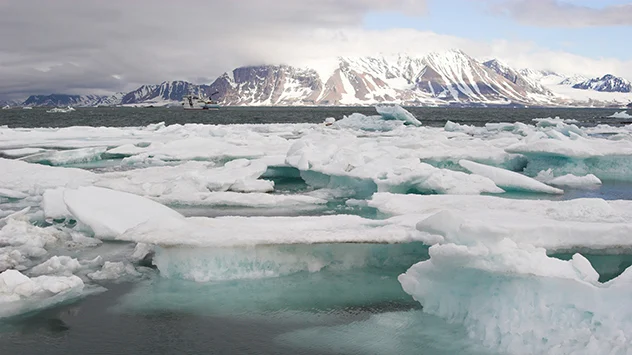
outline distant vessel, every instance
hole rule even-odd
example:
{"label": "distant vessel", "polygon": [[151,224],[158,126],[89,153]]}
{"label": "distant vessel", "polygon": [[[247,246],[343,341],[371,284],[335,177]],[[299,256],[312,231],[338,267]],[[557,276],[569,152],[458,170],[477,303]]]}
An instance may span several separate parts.
{"label": "distant vessel", "polygon": [[210,99],[215,95],[219,93],[217,92],[213,94],[208,98],[200,95],[189,94],[183,97],[182,105],[185,110],[200,110],[219,109],[220,107],[219,103]]}
{"label": "distant vessel", "polygon": [[66,113],[71,112],[76,110],[70,106],[67,106],[67,108],[54,108],[45,112],[50,113]]}
{"label": "distant vessel", "polygon": [[1,108],[4,110],[6,110],[12,108],[8,105],[6,105]]}

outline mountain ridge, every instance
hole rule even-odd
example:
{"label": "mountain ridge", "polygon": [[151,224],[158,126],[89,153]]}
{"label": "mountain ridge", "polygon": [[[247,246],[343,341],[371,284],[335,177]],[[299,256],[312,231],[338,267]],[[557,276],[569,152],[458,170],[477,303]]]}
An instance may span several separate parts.
{"label": "mountain ridge", "polygon": [[223,105],[244,106],[369,105],[385,102],[393,102],[405,105],[418,106],[475,105],[581,106],[583,102],[587,105],[615,105],[630,102],[632,98],[619,98],[608,100],[578,100],[566,95],[557,94],[552,88],[565,88],[584,94],[599,90],[604,98],[610,93],[626,95],[629,91],[629,81],[608,74],[600,78],[589,79],[579,76],[567,76],[548,71],[540,71],[527,68],[515,69],[497,59],[480,62],[460,50],[454,49],[442,52],[436,52],[420,57],[405,54],[356,57],[338,57],[332,71],[325,74],[317,69],[284,65],[267,65],[239,67],[221,75],[210,84],[195,84],[185,81],[167,81],[153,85],[143,85],[133,91],[109,96],[83,95],[32,95],[22,103],[29,106],[110,106],[177,105],[187,93],[207,95],[218,93],[217,99]]}

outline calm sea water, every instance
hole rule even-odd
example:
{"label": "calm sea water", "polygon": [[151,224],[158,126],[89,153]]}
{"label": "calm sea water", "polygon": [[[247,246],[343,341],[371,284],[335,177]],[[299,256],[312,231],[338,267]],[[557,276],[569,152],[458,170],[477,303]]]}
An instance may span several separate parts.
{"label": "calm sea water", "polygon": [[[225,124],[264,123],[322,123],[326,117],[334,117],[338,119],[356,112],[368,115],[376,114],[373,107],[226,107],[215,111],[185,111],[179,108],[80,108],[70,113],[46,113],[46,109],[38,108],[31,110],[14,109],[8,110],[0,110],[0,125],[7,125],[11,127],[64,127],[81,125],[86,126],[142,126],[154,123],[164,122],[169,125],[178,123]],[[607,123],[612,125],[631,124],[632,120],[609,118],[617,109],[569,109],[557,108],[549,109],[531,108],[527,109],[499,108],[424,108],[412,107],[407,109],[428,126],[443,126],[447,120],[479,126],[489,122],[530,122],[534,118],[559,117],[565,119],[575,119],[585,126]]]}
{"label": "calm sea water", "polygon": [[[44,311],[0,322],[0,354],[307,354],[488,354],[468,339],[463,328],[422,313],[419,304],[402,291],[396,277],[414,263],[428,258],[427,247],[420,245],[379,246],[349,245],[349,255],[371,255],[371,260],[365,268],[350,270],[327,269],[317,273],[300,273],[282,277],[257,280],[242,280],[203,284],[161,278],[154,269],[142,282],[103,285],[109,291]],[[119,126],[140,126],[161,122],[168,124],[181,123],[230,124],[249,123],[320,123],[327,117],[341,118],[352,113],[374,114],[374,108],[223,108],[219,111],[187,112],[178,109],[82,108],[67,114],[48,114],[44,109],[0,111],[0,124],[12,127]],[[624,120],[607,118],[617,110],[605,109],[506,109],[410,108],[411,112],[429,126],[443,126],[447,120],[480,126],[487,122],[530,122],[533,118],[556,117],[574,119],[587,126],[605,123],[613,125],[630,124]],[[563,198],[594,197],[609,199],[632,199],[632,189],[629,183],[608,183],[594,190],[570,190]],[[604,279],[614,277],[632,263],[632,256],[589,256]],[[276,215],[320,214],[328,211],[304,212],[203,209],[181,211],[188,215]],[[290,181],[277,186],[291,193],[306,188],[301,182]],[[326,206],[330,213],[341,213],[342,205]],[[371,211],[358,211],[362,216],[371,217]],[[117,249],[119,245],[106,243],[105,248]]]}

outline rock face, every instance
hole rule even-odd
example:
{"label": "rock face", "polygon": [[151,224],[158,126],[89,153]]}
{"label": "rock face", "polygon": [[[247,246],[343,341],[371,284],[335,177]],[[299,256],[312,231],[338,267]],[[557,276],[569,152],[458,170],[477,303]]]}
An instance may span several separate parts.
{"label": "rock face", "polygon": [[89,107],[102,105],[107,106],[115,105],[119,103],[123,94],[118,92],[117,94],[110,96],[88,95],[68,95],[62,94],[40,95],[32,95],[19,105],[24,106],[44,106],[57,107],[70,106]]}
{"label": "rock face", "polygon": [[205,85],[197,85],[184,81],[166,81],[157,85],[144,85],[135,90],[124,95],[121,100],[121,104],[125,105],[143,103],[176,103],[182,100],[183,97],[191,92],[197,94],[206,90],[209,87]]}
{"label": "rock face", "polygon": [[607,74],[600,78],[596,78],[585,81],[574,85],[573,88],[579,89],[592,90],[604,92],[617,92],[628,93],[632,92],[632,84],[626,79],[609,74]]}

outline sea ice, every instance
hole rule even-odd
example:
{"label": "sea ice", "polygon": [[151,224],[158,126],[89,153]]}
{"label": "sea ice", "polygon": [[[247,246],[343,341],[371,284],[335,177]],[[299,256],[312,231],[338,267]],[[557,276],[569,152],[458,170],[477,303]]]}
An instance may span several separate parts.
{"label": "sea ice", "polygon": [[290,148],[287,154],[286,163],[300,170],[302,178],[312,187],[333,189],[342,188],[355,190],[358,195],[366,196],[378,191],[385,191],[405,193],[411,191],[426,193],[471,194],[479,194],[483,192],[496,193],[504,192],[490,180],[484,177],[466,174],[446,169],[440,169],[422,162],[416,157],[407,157],[405,151],[395,147],[380,146],[380,141],[368,139],[359,139],[352,135],[338,135],[334,137],[319,135],[311,135],[295,142]]}
{"label": "sea ice", "polygon": [[96,180],[96,175],[90,172],[81,169],[54,167],[28,163],[21,161],[5,159],[0,158],[0,185],[4,188],[13,190],[32,195],[42,194],[44,190],[59,187],[73,187],[87,185]]}
{"label": "sea ice", "polygon": [[97,187],[81,187],[75,190],[70,188],[64,191],[63,198],[68,210],[75,218],[91,228],[96,238],[103,239],[114,239],[126,231],[153,218],[164,219],[175,218],[173,219],[183,218],[179,213],[163,205],[143,197],[123,192]]}
{"label": "sea ice", "polygon": [[489,196],[436,195],[432,196],[404,195],[385,193],[377,193],[368,201],[368,205],[390,215],[400,215],[418,219],[417,229],[426,235],[419,237],[431,244],[437,243],[458,242],[464,240],[494,240],[507,237],[518,243],[527,243],[553,251],[580,250],[600,250],[611,253],[620,253],[632,250],[632,240],[628,237],[632,231],[632,201],[608,201],[588,198],[565,201],[533,200],[518,200]]}
{"label": "sea ice", "polygon": [[536,180],[518,173],[503,169],[485,165],[466,160],[462,160],[458,162],[461,166],[475,174],[491,179],[496,185],[506,190],[539,192],[553,194],[564,194],[563,190],[552,187],[542,183]]}
{"label": "sea ice", "polygon": [[540,172],[536,178],[538,180],[546,183],[551,185],[560,186],[566,186],[576,188],[588,187],[592,187],[597,186],[602,184],[602,182],[599,178],[592,174],[590,174],[583,176],[576,176],[571,174],[567,174],[562,176],[554,177],[551,169]]}
{"label": "sea ice", "polygon": [[619,111],[621,112],[617,112],[607,117],[615,118],[628,119],[632,118],[632,115],[630,115],[625,111]]}
{"label": "sea ice", "polygon": [[78,297],[82,293],[84,286],[83,280],[76,276],[42,276],[30,278],[15,270],[6,270],[0,274],[0,318],[12,316],[29,311],[40,309],[61,302],[70,298]]}
{"label": "sea ice", "polygon": [[44,262],[34,267],[29,270],[29,274],[37,276],[42,275],[55,275],[68,276],[72,275],[81,268],[81,266],[78,260],[74,258],[67,256],[52,256],[51,258]]}
{"label": "sea ice", "polygon": [[0,188],[0,197],[4,197],[12,199],[23,199],[27,197],[28,197],[28,195],[19,191],[9,190],[11,189]]}
{"label": "sea ice", "polygon": [[137,277],[141,275],[131,264],[123,262],[110,262],[106,261],[103,266],[102,269],[92,273],[89,273],[87,276],[93,280],[97,280],[101,281],[106,280],[119,280],[126,276]]}
{"label": "sea ice", "polygon": [[376,110],[384,119],[389,120],[399,120],[415,126],[421,126],[421,122],[413,115],[402,107],[398,105],[377,105]]}
{"label": "sea ice", "polygon": [[279,244],[300,244],[361,242],[392,243],[408,242],[416,240],[418,233],[412,226],[407,226],[396,220],[371,220],[351,215],[337,215],[333,216],[295,217],[220,217],[216,218],[194,217],[187,218],[175,217],[160,217],[139,225],[116,238],[121,240],[158,245],[165,248],[182,246],[195,247],[231,247]]}
{"label": "sea ice", "polygon": [[100,160],[102,155],[108,149],[105,147],[92,147],[90,148],[84,148],[68,150],[54,151],[48,151],[31,155],[21,158],[21,160],[32,163],[37,163],[55,166],[88,162],[98,160]]}
{"label": "sea ice", "polygon": [[576,253],[570,261],[564,261],[548,257],[545,249],[517,243],[501,236],[494,240],[480,239],[476,236],[464,236],[462,240],[446,244],[431,246],[430,259],[412,266],[407,272],[398,277],[403,289],[423,305],[424,312],[444,318],[449,322],[463,324],[471,337],[496,351],[511,354],[626,354],[632,347],[632,307],[626,293],[630,286],[632,269],[628,269],[620,276],[605,284],[599,283],[597,273],[583,256]]}

